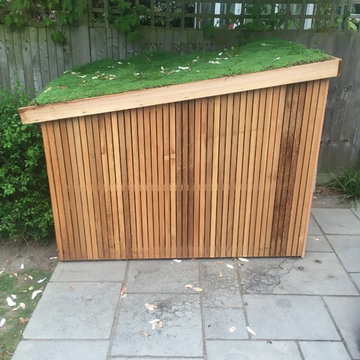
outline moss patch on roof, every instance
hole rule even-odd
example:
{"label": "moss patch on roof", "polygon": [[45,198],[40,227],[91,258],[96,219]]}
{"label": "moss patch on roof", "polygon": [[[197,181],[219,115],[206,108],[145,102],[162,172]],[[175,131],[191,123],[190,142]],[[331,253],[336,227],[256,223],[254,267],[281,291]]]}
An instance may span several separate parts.
{"label": "moss patch on roof", "polygon": [[147,52],[126,60],[117,60],[106,59],[75,67],[71,70],[66,71],[58,78],[50,82],[35,99],[35,103],[41,105],[78,99],[170,85],[256,72],[302,64],[322,61],[332,58],[319,50],[307,49],[304,45],[278,39],[265,39],[252,42],[242,46],[215,52],[194,52],[183,55],[162,51]]}

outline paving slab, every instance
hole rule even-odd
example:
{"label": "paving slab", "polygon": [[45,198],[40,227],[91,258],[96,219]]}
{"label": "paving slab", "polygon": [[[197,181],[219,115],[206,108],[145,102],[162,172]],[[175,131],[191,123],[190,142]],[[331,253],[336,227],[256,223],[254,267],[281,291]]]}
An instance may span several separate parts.
{"label": "paving slab", "polygon": [[334,235],[328,235],[328,238],[335,251],[339,257],[346,270],[350,272],[360,272],[360,236]]}
{"label": "paving slab", "polygon": [[240,272],[241,283],[245,293],[262,293],[285,294],[331,295],[357,295],[358,291],[352,282],[334,253],[316,252],[307,252],[304,259],[296,258],[266,258],[252,259],[241,267]]}
{"label": "paving slab", "polygon": [[[204,291],[202,292],[204,306],[211,307],[242,307],[242,303],[240,295],[240,292],[237,275],[237,264],[232,261],[232,259],[218,259],[213,260],[202,260],[200,264],[200,284]],[[235,267],[230,269],[227,265]]]}
{"label": "paving slab", "polygon": [[[194,294],[189,295],[179,294],[127,294],[129,295],[121,301],[120,313],[116,327],[113,345],[110,355],[133,356],[174,356],[203,357],[202,326],[200,303],[200,294]],[[155,325],[155,329],[152,329],[152,324],[148,322],[158,319],[162,321],[162,327]],[[154,311],[150,311],[145,307],[145,303],[158,306]]]}
{"label": "paving slab", "polygon": [[275,341],[271,342],[263,341],[236,341],[212,340],[206,342],[208,356],[208,360],[278,360],[282,359],[291,360],[300,360],[301,358],[297,346],[295,342],[285,342]]}
{"label": "paving slab", "polygon": [[106,282],[115,281],[122,282],[124,277],[127,261],[79,261],[77,262],[59,262],[52,276],[50,281],[55,282],[73,282],[77,281],[82,282],[82,281],[97,282]]}
{"label": "paving slab", "polygon": [[[243,310],[239,308],[223,309],[225,308],[206,308],[206,306],[203,310],[205,333],[207,339],[248,339],[248,334],[246,330],[246,324],[244,316]],[[229,330],[232,328],[233,331]]]}
{"label": "paving slab", "polygon": [[360,359],[360,344],[359,340],[360,328],[360,297],[326,297],[325,300],[336,323],[354,359]]}
{"label": "paving slab", "polygon": [[121,284],[113,283],[49,283],[26,328],[23,335],[25,339],[107,339],[109,338],[118,300],[120,294]]}
{"label": "paving slab", "polygon": [[246,304],[246,311],[248,316],[249,326],[255,331],[257,339],[306,340],[339,340],[339,336],[326,309],[324,304],[320,297],[310,296],[276,295],[244,295],[244,299]]}
{"label": "paving slab", "polygon": [[127,278],[126,286],[128,292],[169,293],[175,292],[178,293],[187,293],[190,291],[184,287],[188,284],[199,285],[199,268],[198,261],[194,260],[184,260],[180,263],[174,262],[170,260],[135,260],[130,262]]}
{"label": "paving slab", "polygon": [[306,250],[308,252],[331,252],[333,251],[325,236],[321,235],[310,235],[307,237]]}
{"label": "paving slab", "polygon": [[316,222],[313,216],[311,214],[310,216],[308,232],[309,235],[321,235],[323,234],[322,231]]}
{"label": "paving slab", "polygon": [[314,341],[310,342],[300,342],[300,347],[303,353],[305,360],[351,360],[342,342],[325,342]]}
{"label": "paving slab", "polygon": [[350,209],[334,209],[316,208],[312,209],[312,213],[318,223],[326,235],[327,234],[346,234],[350,235],[355,234],[360,234],[360,221]]}
{"label": "paving slab", "polygon": [[360,291],[360,273],[352,273],[350,274],[351,276],[358,288]]}
{"label": "paving slab", "polygon": [[49,341],[43,340],[39,341],[27,340],[23,340],[19,344],[11,360],[78,360],[82,359],[91,360],[106,360],[109,345],[109,341],[95,340],[60,341]]}

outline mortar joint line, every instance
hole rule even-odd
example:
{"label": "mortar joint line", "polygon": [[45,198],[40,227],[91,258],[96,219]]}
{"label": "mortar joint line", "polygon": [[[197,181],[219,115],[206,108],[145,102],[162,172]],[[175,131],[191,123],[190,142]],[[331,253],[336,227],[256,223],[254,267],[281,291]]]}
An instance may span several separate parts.
{"label": "mortar joint line", "polygon": [[125,288],[127,281],[128,272],[129,272],[130,261],[128,259],[125,270],[123,281],[122,281],[119,295],[117,303],[115,312],[109,340],[109,344],[108,351],[106,358],[107,359],[111,359],[111,354],[115,335],[117,323],[120,316],[120,311],[122,302],[121,293],[121,289]]}
{"label": "mortar joint line", "polygon": [[352,359],[353,359],[352,355],[348,347],[347,343],[344,338],[330,310],[330,309],[323,296],[320,297],[331,319],[337,331],[342,343],[344,346],[351,360]]}

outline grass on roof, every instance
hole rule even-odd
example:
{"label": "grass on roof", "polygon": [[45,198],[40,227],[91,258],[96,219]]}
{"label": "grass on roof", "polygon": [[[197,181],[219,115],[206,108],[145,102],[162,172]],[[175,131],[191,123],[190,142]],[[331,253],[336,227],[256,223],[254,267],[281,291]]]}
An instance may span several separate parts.
{"label": "grass on roof", "polygon": [[73,68],[67,71],[58,78],[50,82],[35,99],[35,103],[40,105],[98,96],[169,85],[242,74],[292,66],[293,65],[322,61],[331,58],[319,50],[307,49],[304,45],[278,39],[264,39],[251,42],[243,46],[212,52],[206,52],[202,51],[190,53],[184,55],[163,51],[146,52],[126,60],[116,60],[106,59]]}

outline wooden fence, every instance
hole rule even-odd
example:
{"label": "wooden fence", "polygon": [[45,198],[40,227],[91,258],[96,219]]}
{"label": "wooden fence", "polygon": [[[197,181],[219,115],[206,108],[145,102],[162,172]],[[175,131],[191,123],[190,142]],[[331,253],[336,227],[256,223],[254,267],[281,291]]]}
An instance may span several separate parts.
{"label": "wooden fence", "polygon": [[[206,38],[201,30],[191,29],[170,29],[162,28],[146,29],[140,33],[138,41],[130,44],[126,42],[124,36],[112,27],[80,25],[80,26],[64,29],[68,40],[64,45],[54,43],[51,39],[52,29],[41,27],[29,27],[19,31],[12,31],[0,24],[0,84],[9,88],[17,76],[31,94],[38,92],[52,79],[57,77],[71,67],[104,58],[125,58],[143,50],[162,49],[183,52],[187,52],[198,49],[220,49],[238,42],[234,32],[224,32],[212,39]],[[310,47],[318,48],[343,59],[342,77],[331,80],[318,168],[320,173],[328,173],[346,166],[360,166],[359,154],[360,150],[360,127],[359,123],[360,95],[360,33],[346,32],[316,33],[311,31],[279,31],[261,34],[261,36],[275,36],[303,43]]]}

